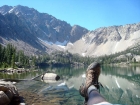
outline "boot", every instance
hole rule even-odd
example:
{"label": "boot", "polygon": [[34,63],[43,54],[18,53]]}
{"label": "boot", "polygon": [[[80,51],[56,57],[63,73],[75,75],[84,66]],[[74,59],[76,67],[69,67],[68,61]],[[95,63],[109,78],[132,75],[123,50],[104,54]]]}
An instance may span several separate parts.
{"label": "boot", "polygon": [[81,96],[85,97],[85,100],[89,99],[88,98],[88,92],[87,92],[89,87],[92,85],[94,85],[98,90],[99,88],[99,84],[98,80],[100,73],[100,64],[96,62],[93,62],[93,63],[89,65],[86,71],[86,80],[84,85],[83,83],[82,87],[81,85],[79,91],[81,95]]}

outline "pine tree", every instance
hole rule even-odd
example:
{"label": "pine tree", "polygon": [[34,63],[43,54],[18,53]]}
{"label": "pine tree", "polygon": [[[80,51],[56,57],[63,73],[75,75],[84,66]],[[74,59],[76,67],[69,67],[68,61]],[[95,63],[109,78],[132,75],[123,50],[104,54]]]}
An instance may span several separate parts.
{"label": "pine tree", "polygon": [[15,53],[13,53],[11,61],[11,67],[14,68],[15,68]]}

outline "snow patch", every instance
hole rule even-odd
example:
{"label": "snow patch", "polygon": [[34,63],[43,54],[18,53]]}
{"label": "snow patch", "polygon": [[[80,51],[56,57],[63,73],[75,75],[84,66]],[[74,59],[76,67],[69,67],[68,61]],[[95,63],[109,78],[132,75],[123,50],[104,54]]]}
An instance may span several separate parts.
{"label": "snow patch", "polygon": [[85,40],[82,36],[82,39],[85,43]]}
{"label": "snow patch", "polygon": [[20,13],[18,12],[14,13],[17,15]]}
{"label": "snow patch", "polygon": [[12,13],[15,8],[14,6],[10,11],[9,9],[9,13]]}
{"label": "snow patch", "polygon": [[68,44],[73,46],[73,44],[69,42]]}
{"label": "snow patch", "polygon": [[84,58],[86,54],[84,53],[82,53],[82,55]]}
{"label": "snow patch", "polygon": [[67,42],[66,40],[62,43],[58,41],[55,43],[56,45],[64,49],[65,49]]}
{"label": "snow patch", "polygon": [[38,37],[39,40],[47,44],[52,45],[54,44],[51,42],[46,41],[39,38]]}
{"label": "snow patch", "polygon": [[67,42],[66,40],[62,43],[58,41],[55,42],[56,45],[59,45],[64,46],[68,43]]}
{"label": "snow patch", "polygon": [[65,49],[66,46],[65,46],[67,43],[67,41],[65,41],[62,43],[58,41],[55,43],[44,40],[43,40],[39,38],[38,37],[39,40],[47,44],[52,45],[54,44],[64,49]]}
{"label": "snow patch", "polygon": [[56,27],[52,29],[56,30],[58,33],[59,31],[59,27]]}
{"label": "snow patch", "polygon": [[65,46],[60,45],[56,45],[58,46],[64,49],[65,49]]}
{"label": "snow patch", "polygon": [[4,13],[2,14],[5,15],[8,13],[6,12]]}

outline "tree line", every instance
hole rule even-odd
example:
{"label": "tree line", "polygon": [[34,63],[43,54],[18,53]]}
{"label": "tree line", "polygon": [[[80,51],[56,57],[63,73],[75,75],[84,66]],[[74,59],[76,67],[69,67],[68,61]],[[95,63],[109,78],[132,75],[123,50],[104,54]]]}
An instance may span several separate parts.
{"label": "tree line", "polygon": [[58,51],[51,54],[48,54],[46,53],[42,55],[28,56],[24,54],[24,51],[19,51],[11,44],[7,44],[5,47],[0,44],[0,68],[6,68],[13,67],[11,68],[24,67],[33,67],[38,66],[43,64],[46,65],[59,65],[57,66],[62,65],[62,66],[66,65],[70,65],[75,63],[75,62],[79,64],[80,63],[85,64],[83,65],[87,65],[90,64],[93,60],[93,59],[89,57],[82,57],[77,54],[72,54],[67,51],[68,52],[60,52]]}
{"label": "tree line", "polygon": [[[46,53],[42,55],[28,56],[24,54],[24,51],[18,51],[12,44],[8,44],[5,47],[0,44],[0,68],[6,68],[13,67],[11,68],[22,67],[32,67],[48,65],[48,66],[53,65],[61,66],[77,64],[76,65],[80,64],[87,65],[88,65],[94,61],[100,62],[102,64],[119,63],[124,62],[137,63],[134,57],[136,55],[140,55],[140,45],[135,46],[137,47],[128,48],[127,50],[113,54],[107,55],[102,56],[94,58],[92,57],[84,57],[77,54],[72,54],[67,51],[65,52],[57,51],[53,53],[49,54]],[[120,58],[118,60],[118,58],[120,55],[124,55],[126,57]]]}
{"label": "tree line", "polygon": [[17,51],[15,47],[11,44],[7,44],[7,46],[5,47],[0,44],[0,68],[4,68],[13,67],[11,68],[22,67],[29,66],[30,65],[29,60],[30,62],[30,58],[29,57],[25,55],[23,51]]}

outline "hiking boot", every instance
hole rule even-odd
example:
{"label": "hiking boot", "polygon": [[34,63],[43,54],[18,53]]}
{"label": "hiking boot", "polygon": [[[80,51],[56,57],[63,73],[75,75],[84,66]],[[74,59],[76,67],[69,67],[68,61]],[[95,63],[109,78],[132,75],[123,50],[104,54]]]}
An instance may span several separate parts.
{"label": "hiking boot", "polygon": [[80,91],[81,96],[85,97],[86,101],[88,98],[88,88],[92,85],[93,85],[98,89],[99,89],[99,85],[98,80],[100,73],[100,64],[96,62],[93,62],[93,63],[89,65],[86,71],[86,80],[84,85],[83,83],[81,87],[80,85],[79,93]]}

